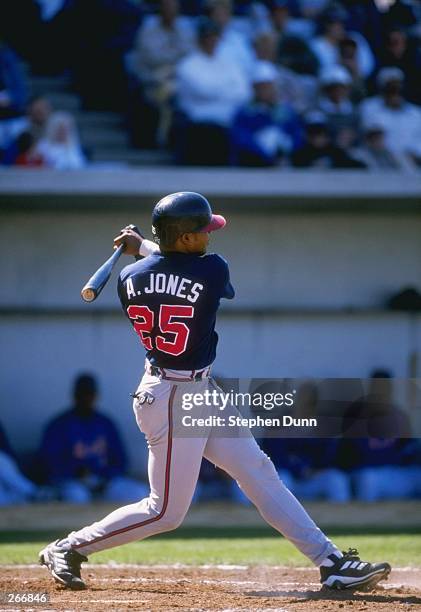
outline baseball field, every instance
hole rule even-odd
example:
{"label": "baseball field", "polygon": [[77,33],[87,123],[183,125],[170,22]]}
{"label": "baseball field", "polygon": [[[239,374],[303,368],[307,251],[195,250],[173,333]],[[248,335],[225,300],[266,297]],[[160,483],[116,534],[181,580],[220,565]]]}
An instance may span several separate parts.
{"label": "baseball field", "polygon": [[[318,518],[325,513],[325,521],[331,519],[332,527],[324,527],[328,534],[343,549],[357,546],[363,559],[387,560],[394,566],[389,580],[370,592],[336,592],[320,590],[318,572],[284,539],[271,529],[263,526],[252,509],[218,506],[192,509],[184,527],[169,533],[93,555],[83,572],[88,588],[81,592],[66,591],[55,585],[47,571],[37,565],[37,552],[48,542],[62,535],[65,527],[88,518],[86,514],[101,515],[103,507],[78,511],[65,508],[34,506],[31,520],[20,510],[3,514],[2,524],[13,528],[1,531],[0,548],[2,610],[30,609],[57,610],[103,610],[105,606],[113,610],[275,610],[281,611],[334,610],[344,609],[375,611],[412,610],[421,605],[421,528],[418,524],[419,503],[407,504],[390,504],[366,509],[366,527],[359,526],[355,516],[361,512],[361,506],[337,508],[320,504],[310,510]],[[10,601],[11,593],[16,593],[19,601]],[[340,526],[349,516],[348,527]],[[41,602],[30,602],[37,594]],[[38,520],[42,513],[46,516],[43,523]],[[38,529],[27,527],[35,521]],[[217,522],[209,527],[209,517]],[[395,516],[395,527],[389,520]]]}

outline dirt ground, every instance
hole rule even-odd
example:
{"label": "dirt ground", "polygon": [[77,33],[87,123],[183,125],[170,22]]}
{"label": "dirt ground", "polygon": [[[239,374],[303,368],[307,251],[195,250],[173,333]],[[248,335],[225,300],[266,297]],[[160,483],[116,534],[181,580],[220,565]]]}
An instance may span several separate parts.
{"label": "dirt ground", "polygon": [[[271,567],[216,566],[208,567],[168,566],[104,566],[86,565],[83,574],[88,586],[87,590],[78,592],[67,591],[55,585],[46,569],[38,566],[1,566],[0,571],[0,591],[2,595],[0,610],[59,610],[76,611],[133,610],[200,611],[275,610],[279,612],[326,611],[363,611],[372,612],[416,610],[421,604],[421,569],[403,568],[394,570],[387,582],[368,593],[321,592],[318,580],[318,571],[314,569]],[[49,603],[20,605],[7,603],[6,593],[49,593]]]}

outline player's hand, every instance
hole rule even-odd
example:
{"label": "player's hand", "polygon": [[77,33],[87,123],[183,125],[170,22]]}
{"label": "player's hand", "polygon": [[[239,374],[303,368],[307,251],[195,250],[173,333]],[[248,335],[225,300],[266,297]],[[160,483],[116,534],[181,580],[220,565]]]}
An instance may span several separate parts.
{"label": "player's hand", "polygon": [[114,238],[114,250],[123,243],[125,246],[124,254],[136,256],[139,255],[139,249],[142,243],[143,238],[144,238],[137,227],[133,225],[129,225],[122,229],[117,237]]}

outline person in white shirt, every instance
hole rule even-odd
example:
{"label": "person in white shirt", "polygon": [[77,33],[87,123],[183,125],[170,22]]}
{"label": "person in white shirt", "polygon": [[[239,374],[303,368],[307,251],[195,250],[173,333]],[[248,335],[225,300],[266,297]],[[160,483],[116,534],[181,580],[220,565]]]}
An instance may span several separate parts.
{"label": "person in white shirt", "polygon": [[162,145],[166,143],[172,112],[171,105],[175,87],[175,72],[177,63],[196,47],[196,34],[192,19],[179,14],[179,0],[159,0],[159,14],[146,16],[137,33],[134,48],[127,58],[129,72],[134,74],[136,86],[132,92],[131,137],[133,146],[153,147],[158,144]]}
{"label": "person in white shirt", "polygon": [[217,52],[220,29],[217,24],[205,18],[199,23],[199,49],[183,59],[177,67],[176,79],[177,108],[183,113],[187,121],[182,137],[184,141],[184,152],[180,155],[186,163],[218,165],[228,163],[228,129],[237,110],[251,98],[251,86],[242,69],[223,55]]}
{"label": "person in white shirt", "polygon": [[36,148],[43,158],[47,166],[55,169],[64,170],[70,170],[83,168],[86,164],[86,160],[81,148],[75,122],[72,116],[66,112],[56,112],[52,114],[47,123],[45,135],[39,142]]}
{"label": "person in white shirt", "polygon": [[374,120],[383,127],[385,144],[393,152],[397,154],[403,154],[409,162],[421,166],[421,108],[406,101],[402,94],[404,75],[400,69],[395,67],[388,67],[380,70],[377,79],[379,95],[375,96],[363,101],[360,106],[361,116],[364,124],[368,124]]}
{"label": "person in white shirt", "polygon": [[232,0],[208,0],[205,4],[209,18],[219,26],[220,30],[220,36],[216,50],[217,54],[230,60],[243,70],[246,76],[250,79],[254,68],[254,56],[250,40],[240,30],[236,25],[232,15]]}
{"label": "person in white shirt", "polygon": [[350,98],[350,88],[352,83],[352,79],[348,71],[342,66],[338,65],[334,65],[323,70],[320,76],[320,95],[318,107],[326,116],[330,133],[334,140],[335,144],[344,149],[348,149],[357,142],[359,133],[359,118],[358,113]]}
{"label": "person in white shirt", "polygon": [[157,94],[156,90],[166,84],[172,78],[176,65],[185,55],[193,50],[195,46],[195,31],[191,20],[187,17],[179,15],[179,0],[159,0],[159,15],[150,15],[145,18],[137,33],[132,59],[132,68],[144,86],[146,94],[155,101]]}
{"label": "person in white shirt", "polygon": [[355,42],[357,46],[356,57],[359,73],[365,78],[369,77],[373,71],[375,66],[375,62],[373,54],[365,38],[358,32],[346,32],[345,25],[347,14],[340,6],[332,9],[328,9],[322,16],[322,34],[311,41],[310,45],[313,52],[317,57],[321,70],[341,62],[340,52],[340,44],[343,39],[348,38],[352,38]]}

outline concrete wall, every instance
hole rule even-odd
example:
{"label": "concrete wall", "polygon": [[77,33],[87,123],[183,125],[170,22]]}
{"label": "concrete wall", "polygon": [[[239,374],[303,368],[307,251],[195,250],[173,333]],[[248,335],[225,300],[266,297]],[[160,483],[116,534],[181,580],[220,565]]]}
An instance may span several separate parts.
{"label": "concrete wall", "polygon": [[[326,213],[247,213],[231,212],[227,229],[214,237],[213,247],[229,260],[238,299],[225,304],[218,323],[220,346],[215,372],[228,376],[264,376],[366,377],[373,366],[389,367],[396,376],[406,377],[410,352],[421,351],[421,317],[411,320],[404,314],[380,311],[386,297],[404,285],[415,285],[421,292],[421,216],[409,214]],[[120,227],[134,221],[148,232],[150,215],[123,211],[105,212],[4,211],[0,216],[0,256],[2,263],[2,282],[0,286],[0,366],[1,420],[17,449],[28,450],[37,447],[44,422],[68,404],[72,377],[83,369],[97,372],[101,386],[101,406],[105,412],[115,417],[128,447],[133,467],[144,466],[145,450],[135,426],[128,395],[134,388],[142,370],[143,352],[137,339],[119,309],[115,292],[115,275],[97,302],[86,306],[79,297],[80,287],[110,252],[110,239]]]}

